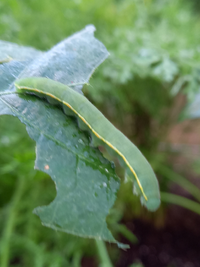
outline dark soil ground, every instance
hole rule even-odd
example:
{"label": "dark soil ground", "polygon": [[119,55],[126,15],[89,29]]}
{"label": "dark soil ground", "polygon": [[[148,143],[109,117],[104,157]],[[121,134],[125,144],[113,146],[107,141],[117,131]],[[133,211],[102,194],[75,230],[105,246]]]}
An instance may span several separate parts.
{"label": "dark soil ground", "polygon": [[[164,228],[157,229],[150,223],[139,220],[135,220],[127,224],[130,230],[134,229],[133,231],[138,239],[138,244],[129,244],[131,248],[125,251],[121,250],[119,252],[119,257],[115,267],[129,267],[133,263],[142,263],[144,267],[200,267],[200,216],[183,208],[171,204],[168,209]],[[84,259],[81,266],[88,267],[98,267],[98,262],[94,259]],[[123,239],[121,241],[127,244],[127,240]]]}
{"label": "dark soil ground", "polygon": [[116,267],[126,267],[138,260],[146,267],[200,267],[200,216],[183,208],[174,205],[170,207],[167,213],[167,217],[165,227],[161,229],[157,229],[147,223],[137,220],[134,221],[134,231],[139,241],[137,245],[131,245],[131,248],[125,252],[122,252]]}

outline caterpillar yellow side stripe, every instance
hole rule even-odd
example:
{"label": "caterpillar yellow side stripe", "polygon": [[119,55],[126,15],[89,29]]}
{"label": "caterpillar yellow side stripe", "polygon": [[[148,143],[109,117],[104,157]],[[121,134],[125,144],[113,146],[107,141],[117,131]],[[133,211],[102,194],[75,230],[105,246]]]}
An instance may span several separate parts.
{"label": "caterpillar yellow side stripe", "polygon": [[112,149],[115,153],[117,157],[121,158],[125,164],[128,176],[133,180],[136,190],[140,194],[142,203],[150,210],[156,210],[160,203],[159,186],[155,175],[150,165],[142,154],[134,144],[109,122],[99,110],[87,100],[87,98],[65,85],[49,79],[40,77],[30,77],[32,78],[27,78],[16,81],[15,85],[19,93],[29,93],[37,95],[41,97],[46,97],[50,103],[60,103],[63,107],[64,112],[68,115],[72,113],[81,120],[89,132],[99,141],[101,145],[104,144],[106,148]]}

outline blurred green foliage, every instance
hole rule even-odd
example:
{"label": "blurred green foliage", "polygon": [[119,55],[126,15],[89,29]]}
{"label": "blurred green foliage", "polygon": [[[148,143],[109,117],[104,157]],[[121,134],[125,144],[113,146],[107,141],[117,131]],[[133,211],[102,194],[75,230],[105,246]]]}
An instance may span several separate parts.
{"label": "blurred green foliage", "polygon": [[[161,190],[168,191],[171,183],[167,177],[168,173],[163,170],[162,166],[166,165],[168,154],[159,152],[157,148],[159,144],[165,137],[169,128],[177,118],[177,114],[172,113],[171,108],[174,102],[174,97],[180,90],[184,90],[189,98],[193,98],[199,87],[200,55],[200,37],[199,32],[200,22],[199,13],[194,8],[194,1],[174,0],[104,0],[98,1],[84,0],[59,0],[55,1],[39,0],[1,0],[0,5],[0,39],[31,46],[42,50],[46,50],[68,36],[81,29],[88,24],[94,24],[97,29],[96,37],[102,41],[110,52],[110,57],[93,75],[90,86],[85,87],[85,93],[98,108],[143,151],[160,178]],[[24,127],[15,119],[3,115],[0,119],[1,134],[0,139],[0,229],[1,238],[0,245],[1,253],[8,256],[10,261],[10,266],[80,266],[82,255],[89,256],[96,254],[92,241],[80,239],[66,234],[55,232],[48,228],[42,227],[37,217],[30,212],[37,206],[47,204],[55,198],[55,189],[52,181],[44,174],[33,170],[35,154],[34,149],[34,143],[29,139]],[[118,193],[119,197],[108,221],[114,225],[113,232],[121,233],[132,242],[136,241],[135,237],[116,222],[122,220],[132,220],[135,216],[153,217],[157,224],[164,224],[163,206],[156,214],[148,214],[141,206],[129,185],[125,184]],[[119,255],[118,249],[109,249],[113,262],[117,262]],[[121,171],[116,162],[119,175]]]}

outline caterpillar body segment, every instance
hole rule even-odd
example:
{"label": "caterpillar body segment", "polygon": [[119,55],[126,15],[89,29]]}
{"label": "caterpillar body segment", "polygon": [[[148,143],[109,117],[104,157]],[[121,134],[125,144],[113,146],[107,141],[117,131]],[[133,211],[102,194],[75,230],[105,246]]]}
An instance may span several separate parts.
{"label": "caterpillar body segment", "polygon": [[32,77],[19,80],[15,84],[18,92],[23,93],[30,93],[47,99],[50,103],[62,105],[64,112],[68,115],[72,115],[77,117],[79,126],[82,130],[87,130],[91,133],[93,145],[97,146],[103,144],[108,151],[108,152],[113,151],[125,166],[126,170],[126,174],[129,179],[133,180],[134,185],[141,197],[141,202],[150,210],[156,210],[160,203],[159,186],[155,175],[150,165],[142,154],[134,144],[109,122],[105,117],[95,106],[91,104],[87,98],[65,85],[49,79],[40,77]]}

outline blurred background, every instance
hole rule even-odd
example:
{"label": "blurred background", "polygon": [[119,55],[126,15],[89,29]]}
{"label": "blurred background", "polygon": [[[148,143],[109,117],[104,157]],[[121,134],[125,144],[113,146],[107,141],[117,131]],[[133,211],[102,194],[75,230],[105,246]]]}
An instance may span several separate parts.
{"label": "blurred background", "polygon": [[[23,45],[31,46],[44,51],[49,49],[58,42],[89,24],[94,24],[97,30],[95,35],[108,49],[110,56],[94,73],[88,86],[84,87],[84,93],[105,115],[109,120],[137,145],[149,161],[157,175],[160,186],[162,203],[158,211],[151,213],[141,206],[139,200],[132,193],[131,184],[122,184],[118,194],[118,198],[107,219],[107,223],[112,225],[111,231],[117,239],[129,244],[131,248],[126,251],[118,249],[115,245],[106,244],[114,267],[200,267],[200,215],[200,119],[180,121],[180,115],[188,99],[193,99],[200,89],[200,5],[198,0],[103,0],[99,1],[85,0],[58,0],[54,1],[44,0],[0,0],[0,39]],[[9,258],[9,264],[0,267],[16,266],[43,267],[60,267],[99,266],[98,253],[92,240],[83,239],[62,233],[43,227],[38,217],[31,212],[37,206],[46,205],[54,199],[56,192],[53,182],[46,174],[34,170],[35,144],[28,136],[24,126],[15,118],[8,116],[0,116],[0,257]],[[122,171],[116,162],[117,173],[123,177]]]}

